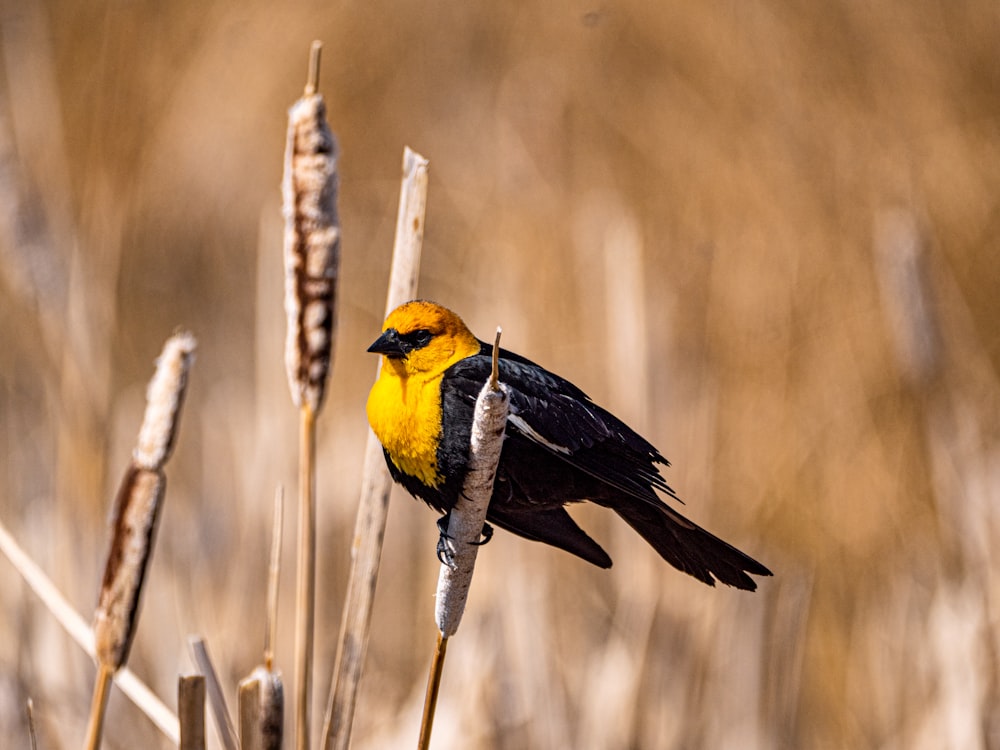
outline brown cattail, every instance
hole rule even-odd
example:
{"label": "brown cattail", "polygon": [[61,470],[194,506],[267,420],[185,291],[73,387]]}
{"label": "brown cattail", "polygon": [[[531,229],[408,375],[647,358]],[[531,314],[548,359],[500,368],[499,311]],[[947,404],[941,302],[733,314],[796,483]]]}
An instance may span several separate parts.
{"label": "brown cattail", "polygon": [[314,44],[312,74],[304,96],[290,108],[285,155],[283,186],[285,289],[285,305],[288,322],[286,345],[286,366],[292,398],[297,407],[307,406],[316,414],[322,404],[330,362],[335,322],[335,294],[339,260],[340,232],[336,201],[338,185],[336,141],[326,120],[326,107],[323,97],[315,91],[318,66],[318,47]]}
{"label": "brown cattail", "polygon": [[125,663],[134,633],[143,581],[153,545],[165,486],[165,478],[161,469],[173,446],[188,373],[196,343],[190,333],[177,333],[166,342],[147,393],[147,406],[132,462],[125,473],[115,503],[112,538],[94,621],[95,650],[99,665],[114,672]]}

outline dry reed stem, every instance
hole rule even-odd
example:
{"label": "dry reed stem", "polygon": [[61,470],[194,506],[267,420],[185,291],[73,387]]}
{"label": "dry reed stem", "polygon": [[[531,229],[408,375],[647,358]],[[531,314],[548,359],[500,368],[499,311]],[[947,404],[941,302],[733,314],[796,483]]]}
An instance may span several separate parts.
{"label": "dry reed stem", "polygon": [[419,738],[418,739],[418,750],[428,750],[434,719],[448,641],[448,637],[439,631],[429,673],[428,682],[426,691]]}
{"label": "dry reed stem", "polygon": [[205,679],[208,698],[220,740],[226,750],[239,750],[239,744],[232,718],[227,706],[221,684],[207,649],[204,639],[199,636],[190,636],[189,641],[189,646],[193,658],[197,667]]}
{"label": "dry reed stem", "polygon": [[311,730],[312,664],[315,625],[315,567],[316,545],[315,518],[316,514],[315,469],[315,414],[308,406],[303,406],[300,411],[299,485],[298,555],[296,585],[296,634],[295,643],[296,693],[295,711],[296,719],[296,747],[300,750],[309,750]]}
{"label": "dry reed stem", "polygon": [[240,682],[239,691],[240,738],[242,750],[278,750],[282,747],[284,702],[283,685],[280,673],[258,666],[249,677]]}
{"label": "dry reed stem", "polygon": [[[372,608],[383,542],[391,482],[384,461],[382,448],[373,434],[369,433],[364,459],[361,495],[352,548],[352,561],[335,666],[324,724],[323,745],[327,750],[345,750],[349,747],[358,687],[368,641]],[[407,147],[404,151],[401,190],[385,315],[416,295],[422,245],[428,177],[428,161]]]}
{"label": "dry reed stem", "polygon": [[114,672],[113,668],[106,664],[100,662],[97,672],[86,734],[83,746],[86,750],[97,750],[101,745],[105,712],[110,693],[110,689]]}
{"label": "dry reed stem", "polygon": [[[47,576],[29,557],[9,533],[4,525],[0,522],[0,549],[60,625],[89,657],[95,658],[94,639],[93,632],[81,615],[76,612]],[[179,730],[177,718],[142,681],[137,678],[126,666],[115,672],[114,681],[118,688],[144,713],[172,744],[176,745],[179,741]]]}
{"label": "dry reed stem", "polygon": [[180,735],[179,750],[205,750],[206,745],[205,728],[205,679],[203,675],[196,675],[182,676],[178,678],[178,714],[180,726]]}
{"label": "dry reed stem", "polygon": [[269,563],[267,594],[267,605],[264,653],[264,667],[269,671],[273,669],[274,655],[274,646],[277,636],[277,627],[280,573],[284,503],[284,496],[283,489],[279,487],[275,494],[271,547]]}

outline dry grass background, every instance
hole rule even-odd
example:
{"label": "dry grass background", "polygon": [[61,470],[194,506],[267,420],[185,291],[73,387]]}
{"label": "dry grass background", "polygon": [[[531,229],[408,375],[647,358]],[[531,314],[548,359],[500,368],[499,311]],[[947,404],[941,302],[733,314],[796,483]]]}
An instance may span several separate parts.
{"label": "dry grass background", "polygon": [[[279,192],[285,110],[302,90],[309,41],[325,40],[322,86],[341,145],[341,210],[344,233],[339,339],[329,399],[320,423],[320,586],[317,682],[322,695],[332,664],[359,486],[365,396],[377,365],[364,349],[379,329],[404,143],[432,160],[421,294],[457,309],[482,337],[502,323],[505,344],[566,375],[642,429],[675,463],[668,476],[692,516],[776,570],[755,595],[706,588],[666,567],[623,523],[583,507],[576,514],[614,556],[610,573],[501,533],[483,552],[465,624],[450,646],[434,740],[438,748],[1000,748],[1000,604],[997,585],[1000,371],[1000,7],[994,2],[740,3],[568,2],[516,4],[132,3],[3,0],[0,21],[0,516],[84,614],[94,610],[111,499],[142,412],[142,391],[161,343],[178,324],[195,331],[200,344],[131,666],[171,703],[189,632],[204,633],[230,685],[260,660],[272,488],[295,478],[296,422],[283,377]],[[399,492],[394,496],[354,745],[360,749],[413,745],[433,637],[434,515]],[[59,631],[5,562],[0,562],[0,734],[6,747],[28,747],[22,704],[33,697],[42,748],[74,747],[82,736],[94,668]],[[117,694],[109,707],[106,747],[165,747],[164,740]],[[291,672],[291,570],[287,560],[278,661]]]}

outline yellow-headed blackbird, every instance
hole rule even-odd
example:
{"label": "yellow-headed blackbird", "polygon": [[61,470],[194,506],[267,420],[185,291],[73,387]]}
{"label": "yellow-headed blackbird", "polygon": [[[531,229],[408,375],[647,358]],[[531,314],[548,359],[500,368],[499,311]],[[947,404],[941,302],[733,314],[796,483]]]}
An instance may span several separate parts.
{"label": "yellow-headed blackbird", "polygon": [[[656,448],[574,385],[525,358],[501,348],[499,359],[500,381],[509,389],[510,413],[487,519],[493,524],[528,539],[551,544],[606,569],[612,562],[608,554],[573,521],[563,505],[586,500],[614,510],[671,565],[712,586],[716,580],[741,589],[754,590],[757,583],[747,574],[772,575],[766,567],[683,517],[660,499],[654,489],[678,499],[656,466],[669,464]],[[383,356],[380,374],[367,400],[368,421],[382,444],[392,479],[442,514],[450,511],[461,490],[467,464],[475,400],[491,371],[492,346],[477,339],[456,314],[430,301],[411,301],[397,308],[386,318],[381,335],[367,350]]]}

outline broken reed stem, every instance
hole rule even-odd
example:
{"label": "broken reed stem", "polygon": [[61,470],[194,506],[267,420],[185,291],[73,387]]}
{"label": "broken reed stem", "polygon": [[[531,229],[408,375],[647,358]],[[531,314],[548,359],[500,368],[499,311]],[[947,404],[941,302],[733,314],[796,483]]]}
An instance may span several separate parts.
{"label": "broken reed stem", "polygon": [[189,641],[189,647],[194,661],[200,673],[204,676],[208,701],[212,711],[214,720],[221,743],[226,750],[239,750],[239,744],[232,718],[227,705],[222,687],[203,638],[199,636],[190,636]]}
{"label": "broken reed stem", "polygon": [[[345,600],[335,668],[324,722],[323,747],[329,750],[345,750],[349,747],[357,694],[368,641],[372,608],[383,542],[391,483],[380,444],[373,434],[369,432],[364,458],[361,495],[352,548],[352,563]],[[404,151],[400,197],[385,314],[416,296],[424,226],[428,177],[428,161],[407,147]]]}
{"label": "broken reed stem", "polygon": [[418,748],[425,750],[429,744],[448,639],[456,633],[464,613],[501,452],[509,408],[509,396],[500,383],[498,362],[501,331],[498,327],[493,352],[493,365],[491,375],[477,397],[471,434],[469,459],[461,493],[449,514],[448,532],[441,539],[445,549],[437,590],[435,618],[439,633],[429,675]]}
{"label": "broken reed stem", "polygon": [[[74,609],[46,575],[17,543],[4,526],[0,522],[0,549],[28,585],[61,626],[89,657],[95,658],[93,632],[81,615]],[[178,719],[147,686],[143,683],[126,667],[122,667],[114,676],[115,684],[153,723],[174,746],[179,742]]]}
{"label": "broken reed stem", "polygon": [[37,750],[37,740],[34,717],[33,702],[31,698],[28,698],[25,705],[25,709],[27,725],[29,737],[29,742],[30,750]]}
{"label": "broken reed stem", "polygon": [[180,726],[180,733],[179,750],[205,750],[206,746],[205,727],[205,677],[200,674],[178,677],[178,714]]}
{"label": "broken reed stem", "polygon": [[315,421],[323,402],[330,367],[335,327],[335,297],[340,251],[340,232],[336,201],[338,185],[336,141],[326,119],[326,104],[317,89],[321,45],[314,41],[310,54],[310,69],[304,94],[289,110],[283,181],[285,307],[288,320],[285,355],[287,374],[293,402],[300,410],[299,541],[297,580],[295,660],[296,674],[296,748],[309,750],[315,595]]}
{"label": "broken reed stem", "polygon": [[320,41],[314,40],[311,46],[306,88],[304,92],[307,97],[318,92],[322,45]]}
{"label": "broken reed stem", "polygon": [[165,477],[162,468],[173,449],[190,366],[197,346],[194,337],[188,333],[177,333],[166,342],[147,390],[147,404],[132,461],[125,473],[115,503],[112,537],[93,625],[95,654],[99,668],[95,686],[85,745],[90,750],[100,747],[104,713],[112,675],[125,664],[135,633],[144,579],[152,552],[165,489]]}
{"label": "broken reed stem", "polygon": [[434,719],[448,641],[448,637],[439,631],[429,674],[421,725],[420,734],[418,741],[418,750],[425,750],[429,749],[432,728]]}
{"label": "broken reed stem", "polygon": [[282,680],[280,674],[258,666],[247,679],[242,680],[239,687],[239,714],[241,750],[280,750],[282,746],[284,701]]}

